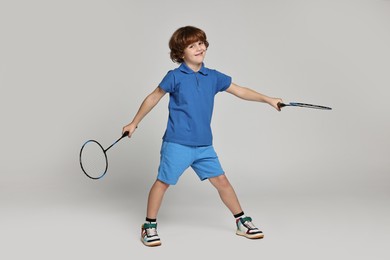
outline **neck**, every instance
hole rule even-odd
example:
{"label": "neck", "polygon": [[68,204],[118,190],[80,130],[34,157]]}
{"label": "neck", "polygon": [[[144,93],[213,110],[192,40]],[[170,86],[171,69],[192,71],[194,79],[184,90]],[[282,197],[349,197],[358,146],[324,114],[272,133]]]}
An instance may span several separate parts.
{"label": "neck", "polygon": [[186,61],[186,64],[189,68],[195,72],[197,72],[201,69],[202,65],[202,63],[198,64],[194,64],[188,63]]}

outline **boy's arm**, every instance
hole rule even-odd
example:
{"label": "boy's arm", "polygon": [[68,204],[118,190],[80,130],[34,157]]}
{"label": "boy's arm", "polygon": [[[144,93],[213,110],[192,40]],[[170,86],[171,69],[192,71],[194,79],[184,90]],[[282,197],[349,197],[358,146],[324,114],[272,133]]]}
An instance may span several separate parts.
{"label": "boy's arm", "polygon": [[279,108],[278,103],[282,103],[282,99],[278,98],[272,98],[257,92],[249,88],[239,86],[234,83],[231,83],[231,84],[226,91],[229,93],[234,95],[242,99],[250,101],[255,101],[260,102],[267,103],[272,106],[279,111],[281,111],[280,106]]}
{"label": "boy's arm", "polygon": [[142,103],[138,111],[132,121],[127,125],[123,127],[122,133],[126,132],[127,131],[129,132],[128,137],[131,137],[138,125],[145,116],[150,112],[166,93],[164,90],[159,87],[157,87],[154,91],[147,96]]}

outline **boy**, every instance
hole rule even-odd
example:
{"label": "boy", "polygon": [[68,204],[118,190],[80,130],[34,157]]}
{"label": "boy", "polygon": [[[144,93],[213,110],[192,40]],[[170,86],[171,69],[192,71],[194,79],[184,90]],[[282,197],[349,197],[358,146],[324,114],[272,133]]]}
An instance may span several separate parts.
{"label": "boy", "polygon": [[208,179],[217,190],[221,199],[235,217],[237,229],[236,234],[252,239],[263,238],[263,232],[254,226],[250,217],[245,216],[234,190],[224,172],[212,145],[212,132],[210,126],[214,102],[214,96],[219,92],[225,91],[245,100],[263,102],[268,103],[279,111],[278,103],[283,100],[266,96],[248,88],[241,87],[233,83],[230,77],[215,70],[206,68],[203,63],[207,49],[209,45],[205,32],[198,28],[189,26],[176,29],[169,42],[171,60],[181,65],[177,68],[169,71],[157,88],[145,98],[133,120],[123,128],[123,132],[128,131],[130,138],[140,122],[153,108],[168,91],[170,96],[168,124],[163,138],[160,163],[157,178],[150,190],[148,199],[146,221],[142,226],[141,233],[141,241],[147,246],[158,246],[162,244],[157,232],[157,216],[164,194],[170,185],[175,185],[183,172],[191,166],[202,181]]}

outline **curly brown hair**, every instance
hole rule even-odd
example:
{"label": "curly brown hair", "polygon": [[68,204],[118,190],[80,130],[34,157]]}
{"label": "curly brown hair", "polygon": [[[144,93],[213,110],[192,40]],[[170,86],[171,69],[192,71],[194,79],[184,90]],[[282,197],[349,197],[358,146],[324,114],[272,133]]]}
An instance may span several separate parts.
{"label": "curly brown hair", "polygon": [[198,41],[202,41],[205,45],[207,49],[209,45],[206,35],[204,31],[198,28],[191,26],[186,26],[178,29],[174,32],[170,39],[169,43],[169,47],[171,51],[170,53],[170,57],[173,62],[179,63],[183,62],[184,49],[191,44]]}

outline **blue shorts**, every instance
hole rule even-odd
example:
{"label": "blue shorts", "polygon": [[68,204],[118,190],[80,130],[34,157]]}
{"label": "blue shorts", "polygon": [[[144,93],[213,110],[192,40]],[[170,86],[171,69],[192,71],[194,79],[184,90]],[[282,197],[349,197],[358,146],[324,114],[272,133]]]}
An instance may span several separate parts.
{"label": "blue shorts", "polygon": [[187,168],[191,167],[202,181],[214,177],[224,174],[224,172],[222,168],[217,155],[212,145],[208,146],[188,146],[170,142],[163,141],[161,149],[160,166],[159,166],[157,179],[167,184],[172,185],[176,184],[180,177]]}

